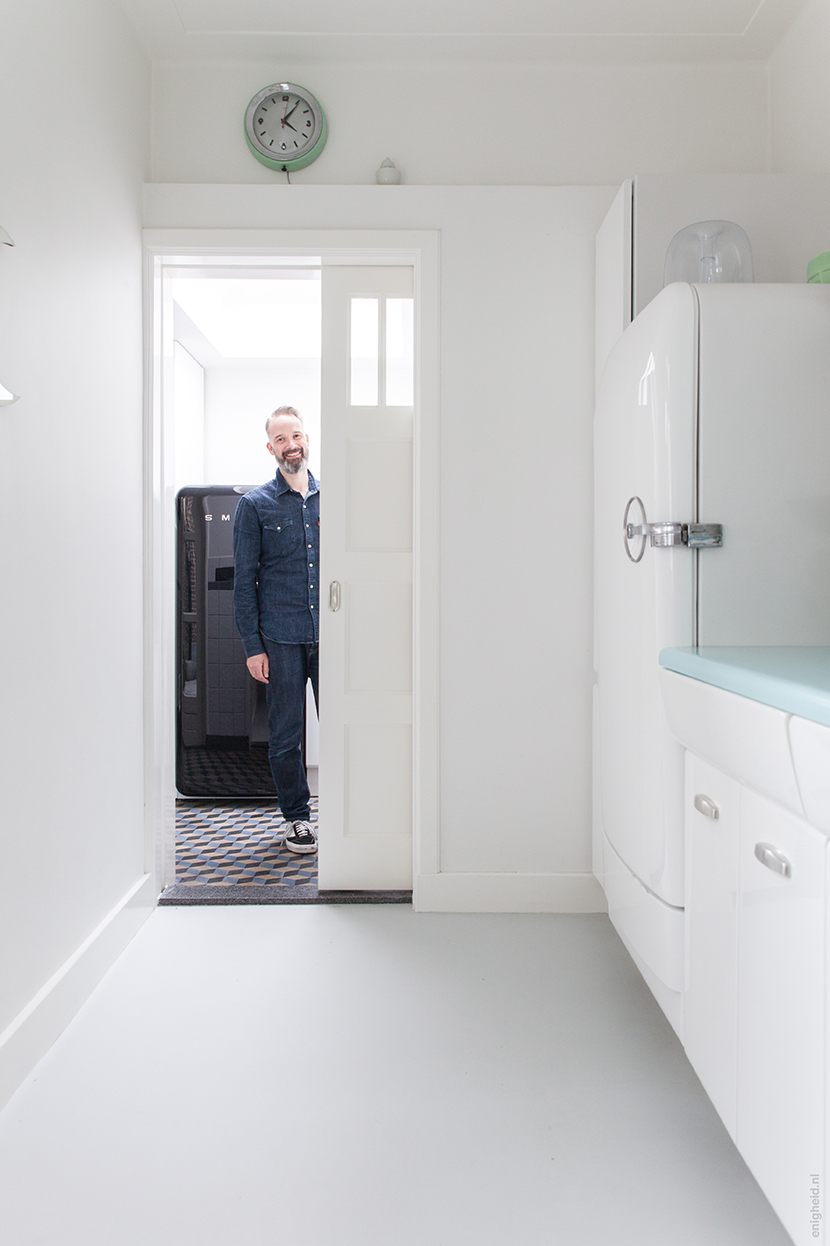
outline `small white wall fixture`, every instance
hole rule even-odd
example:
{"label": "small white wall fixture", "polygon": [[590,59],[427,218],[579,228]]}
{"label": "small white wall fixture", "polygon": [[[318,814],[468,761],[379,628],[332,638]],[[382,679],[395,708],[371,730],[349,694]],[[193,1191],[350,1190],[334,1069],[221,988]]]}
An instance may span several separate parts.
{"label": "small white wall fixture", "polygon": [[[19,396],[14,394],[0,383],[0,406],[5,406],[10,405],[18,400]],[[14,242],[6,230],[0,227],[0,244],[14,246]]]}

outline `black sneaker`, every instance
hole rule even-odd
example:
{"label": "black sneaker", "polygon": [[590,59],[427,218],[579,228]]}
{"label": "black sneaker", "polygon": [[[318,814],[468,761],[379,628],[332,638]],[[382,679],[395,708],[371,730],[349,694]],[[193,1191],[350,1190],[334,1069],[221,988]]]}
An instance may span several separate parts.
{"label": "black sneaker", "polygon": [[283,844],[290,851],[301,854],[311,854],[317,850],[317,833],[309,822],[300,820],[292,823],[287,823],[283,838]]}

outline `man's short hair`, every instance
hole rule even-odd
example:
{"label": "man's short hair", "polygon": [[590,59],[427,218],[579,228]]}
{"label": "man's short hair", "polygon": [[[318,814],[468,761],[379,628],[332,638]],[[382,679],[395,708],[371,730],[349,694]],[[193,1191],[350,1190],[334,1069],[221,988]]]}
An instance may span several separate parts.
{"label": "man's short hair", "polygon": [[300,422],[304,430],[304,423],[303,418],[297,410],[292,406],[281,406],[276,409],[267,417],[265,425],[266,434],[270,437],[270,425],[271,421],[281,416],[286,415],[296,417]]}

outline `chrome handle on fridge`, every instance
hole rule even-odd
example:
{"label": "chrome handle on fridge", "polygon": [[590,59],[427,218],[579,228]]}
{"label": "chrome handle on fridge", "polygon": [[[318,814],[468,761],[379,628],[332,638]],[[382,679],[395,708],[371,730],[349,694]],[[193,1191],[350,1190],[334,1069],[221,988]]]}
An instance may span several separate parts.
{"label": "chrome handle on fridge", "polygon": [[[623,528],[625,552],[630,561],[637,563],[641,561],[645,551],[648,525],[646,521],[646,515],[644,505],[641,499],[635,495],[629,499],[624,515]],[[629,522],[632,507],[636,505],[639,509],[640,515],[640,524],[633,524]],[[641,542],[637,555],[633,554],[629,543],[636,538],[640,538]]]}
{"label": "chrome handle on fridge", "polygon": [[694,800],[694,808],[699,812],[708,818],[716,821],[719,817],[719,808],[713,800],[704,794],[700,793],[695,795]]}
{"label": "chrome handle on fridge", "polygon": [[[648,538],[653,548],[684,546],[691,549],[721,547],[723,542],[723,532],[721,524],[703,524],[668,521],[647,522],[643,501],[635,495],[628,502],[624,516],[624,545],[627,556],[633,563],[642,560]],[[630,510],[636,504],[641,512],[641,523],[629,523]],[[630,542],[637,538],[641,539],[641,544],[636,555],[632,554]]]}
{"label": "chrome handle on fridge", "polygon": [[339,582],[335,580],[330,583],[329,590],[329,609],[335,612],[339,610],[341,602],[340,599],[341,587]]}
{"label": "chrome handle on fridge", "polygon": [[790,861],[781,852],[769,843],[760,842],[755,845],[754,855],[763,865],[786,878],[790,878],[792,873]]}

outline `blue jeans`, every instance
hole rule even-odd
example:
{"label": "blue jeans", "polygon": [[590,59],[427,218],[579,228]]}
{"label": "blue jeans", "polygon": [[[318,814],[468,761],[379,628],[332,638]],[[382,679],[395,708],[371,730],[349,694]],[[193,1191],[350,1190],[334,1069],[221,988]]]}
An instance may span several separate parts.
{"label": "blue jeans", "polygon": [[280,644],[263,637],[269,662],[269,680],[266,687],[269,733],[269,762],[283,817],[288,821],[308,820],[310,815],[310,794],[302,754],[302,740],[306,684],[311,680],[316,705],[319,705],[318,680],[319,645],[315,643]]}

